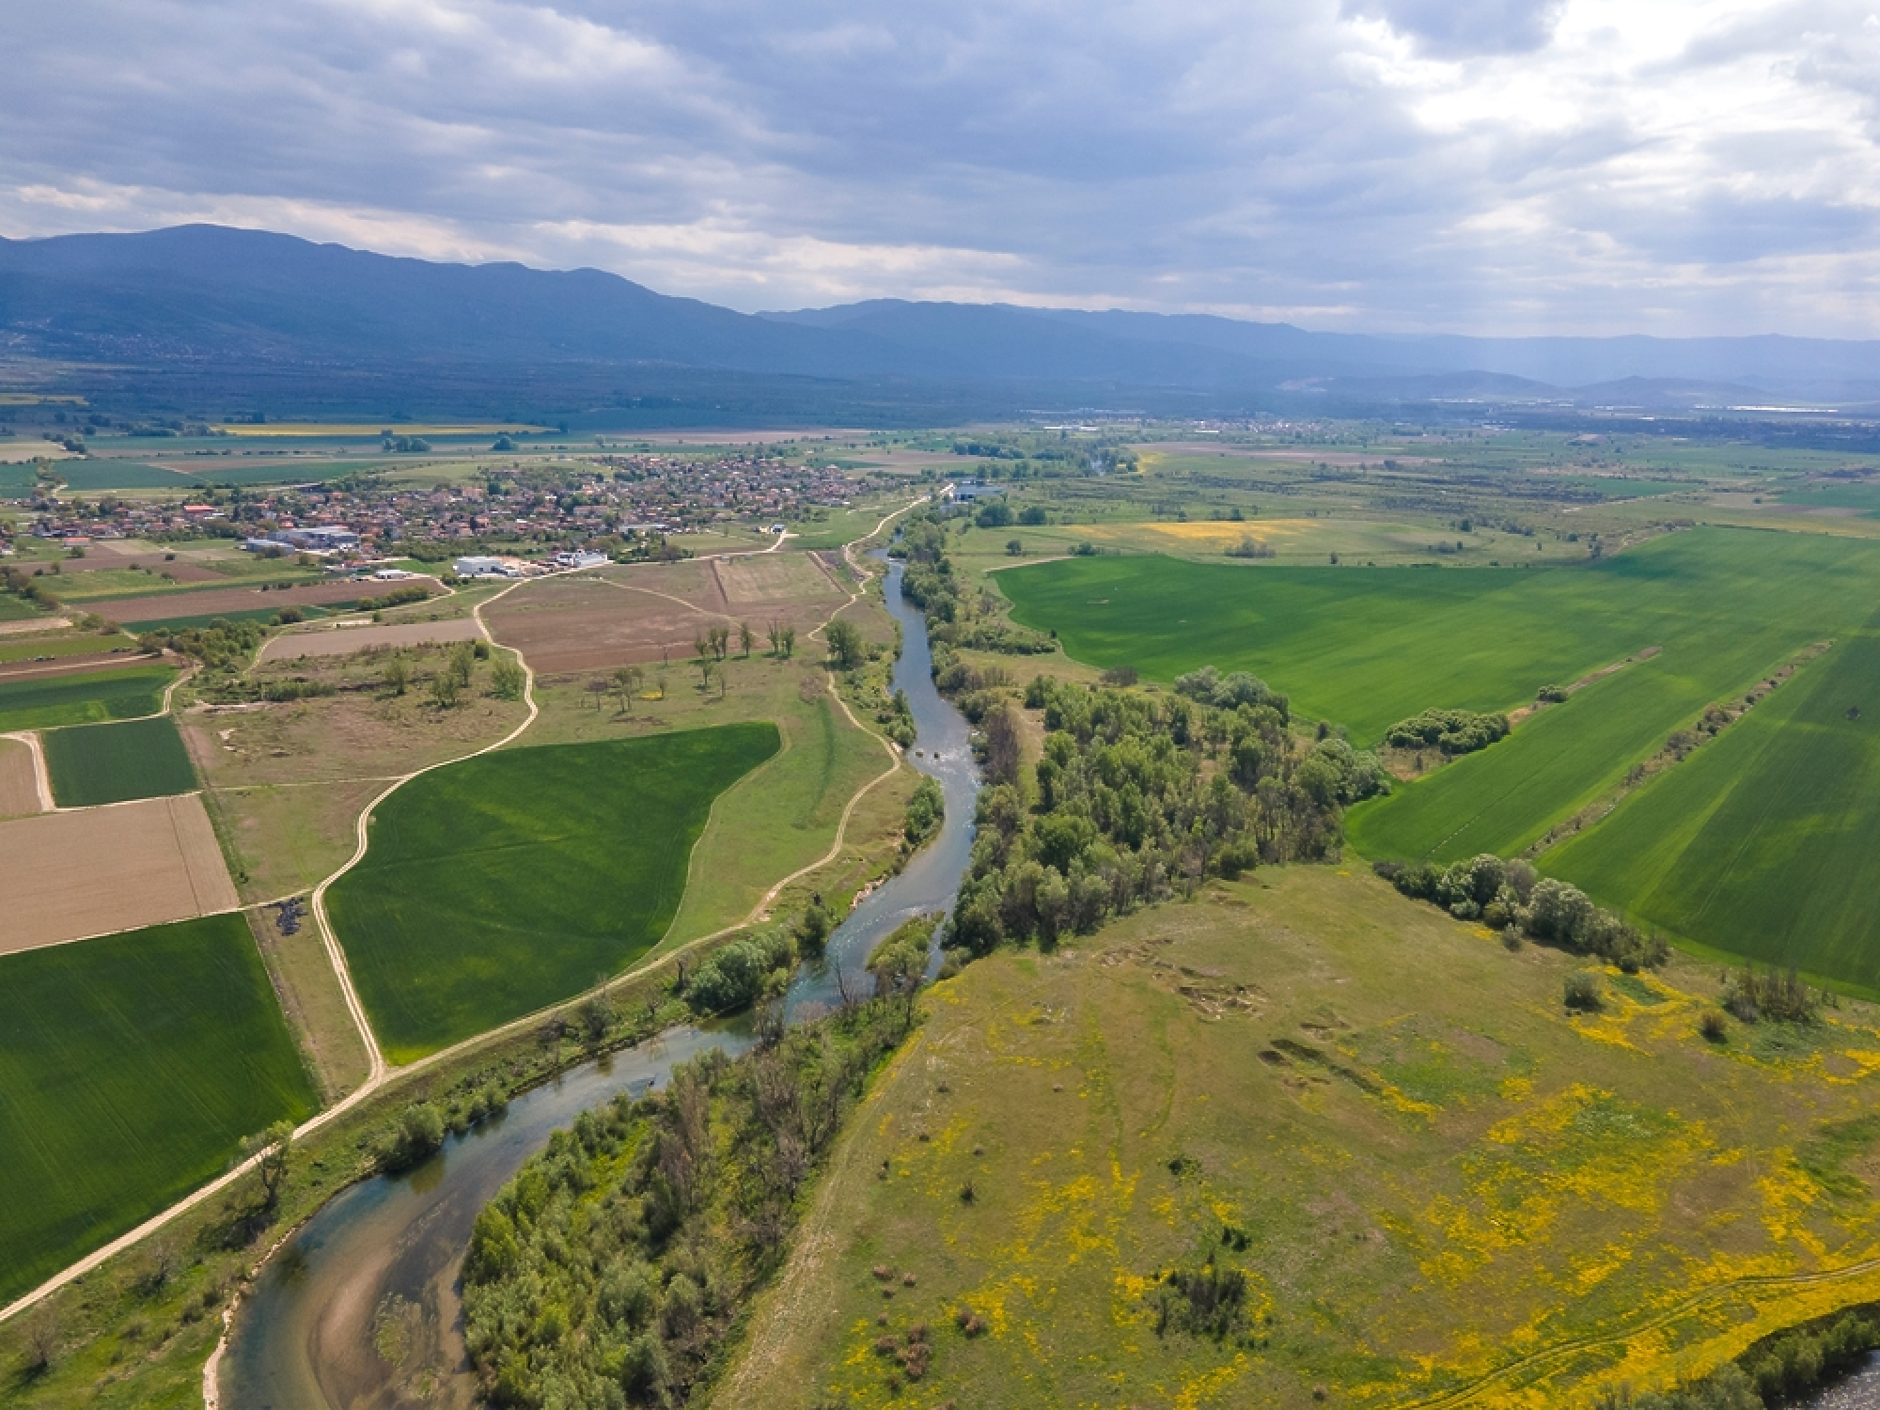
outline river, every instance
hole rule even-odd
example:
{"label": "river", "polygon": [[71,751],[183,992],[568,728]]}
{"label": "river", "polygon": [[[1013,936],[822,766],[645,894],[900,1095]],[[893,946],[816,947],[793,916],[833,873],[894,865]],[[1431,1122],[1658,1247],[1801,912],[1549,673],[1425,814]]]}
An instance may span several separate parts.
{"label": "river", "polygon": [[[441,1152],[405,1173],[368,1179],[335,1197],[285,1243],[264,1269],[235,1318],[218,1376],[221,1404],[231,1410],[401,1410],[408,1406],[471,1408],[477,1403],[463,1348],[456,1274],[477,1212],[556,1129],[622,1090],[637,1094],[663,1082],[674,1065],[711,1047],[740,1052],[752,1041],[741,1023],[672,1030],[647,1043],[576,1068],[512,1101],[503,1115],[446,1142]],[[901,565],[891,562],[885,589],[888,608],[902,627],[903,647],[893,681],[907,695],[918,733],[909,761],[941,783],[945,796],[944,825],[906,868],[872,893],[832,933],[824,960],[799,970],[786,999],[786,1013],[793,1022],[812,1016],[839,1000],[838,966],[854,992],[863,992],[862,963],[876,942],[912,915],[949,909],[970,856],[977,779],[964,718],[934,689],[925,621],[900,595]]]}

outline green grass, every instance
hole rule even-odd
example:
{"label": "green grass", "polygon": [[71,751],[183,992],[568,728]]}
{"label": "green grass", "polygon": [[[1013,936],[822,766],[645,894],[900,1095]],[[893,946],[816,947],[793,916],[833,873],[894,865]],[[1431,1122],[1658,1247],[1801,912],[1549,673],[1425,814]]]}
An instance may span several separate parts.
{"label": "green grass", "polygon": [[[270,607],[208,614],[188,615],[148,619],[129,624],[127,629],[136,634],[162,629],[180,630],[193,627],[206,627],[219,620],[228,622],[255,621],[270,623],[284,609],[277,607]],[[296,606],[303,620],[308,621],[350,610],[350,604],[339,603],[322,606],[303,604]]]}
{"label": "green grass", "polygon": [[82,635],[65,635],[46,637],[0,637],[0,664],[33,660],[40,657],[61,657],[113,651],[130,647],[131,643],[123,634],[104,635],[96,632]]}
{"label": "green grass", "polygon": [[1070,560],[998,575],[1021,623],[1057,629],[1069,653],[1097,665],[1131,664],[1162,681],[1203,664],[1254,671],[1288,694],[1302,713],[1346,724],[1359,743],[1374,741],[1389,724],[1433,705],[1502,711],[1523,704],[1546,682],[1565,684],[1653,645],[1661,654],[1630,665],[1523,724],[1509,739],[1353,811],[1349,835],[1366,855],[1447,859],[1483,851],[1518,852],[1564,815],[1601,795],[1711,702],[1735,694],[1809,643],[1855,628],[1880,592],[1880,548],[1863,541],[1712,528],[1667,536],[1594,564],[1549,570],[1271,569],[1255,572],[1155,558]]}
{"label": "green grass", "polygon": [[163,715],[127,722],[48,731],[41,738],[56,803],[63,807],[90,806],[191,792],[198,786],[194,769],[172,717]]}
{"label": "green grass", "polygon": [[313,1097],[244,918],[222,915],[0,958],[0,1163],[0,1302],[9,1300],[96,1246],[134,1225],[225,1168],[242,1138],[281,1118],[301,1119],[313,1110]]}
{"label": "green grass", "polygon": [[1642,920],[1711,947],[1880,993],[1880,909],[1873,902],[1873,866],[1880,853],[1880,623],[1879,616],[1784,685],[1722,734],[1621,804],[1611,817],[1542,856],[1541,867]]}
{"label": "green grass", "polygon": [[428,773],[395,793],[375,814],[367,857],[327,895],[332,917],[387,1058],[402,1063],[585,990],[599,977],[619,972],[659,941],[681,901],[690,851],[718,794],[779,749],[778,729],[767,722],[592,744],[505,750]]}
{"label": "green grass", "polygon": [[8,593],[0,593],[0,621],[12,621],[27,620],[41,615],[40,610],[28,601]]}
{"label": "green grass", "polygon": [[116,669],[106,672],[0,681],[0,732],[48,728],[126,719],[155,713],[161,709],[163,692],[175,677],[175,671],[167,666]]}
{"label": "green grass", "polygon": [[[1756,1336],[1875,1294],[1880,1275],[1807,1288],[1744,1275],[1809,1275],[1868,1258],[1877,1203],[1865,1170],[1878,1077],[1850,1060],[1878,1038],[1872,1009],[1834,1011],[1809,1051],[1777,1051],[1732,1022],[1720,1048],[1697,1031],[1718,990],[1711,965],[1695,961],[1634,984],[1606,974],[1607,1010],[1578,1018],[1561,1007],[1563,979],[1586,962],[1543,946],[1516,953],[1363,875],[1293,866],[1130,916],[1054,955],[1002,950],[930,990],[924,1025],[880,1074],[831,1153],[784,1271],[752,1311],[749,1338],[712,1402],[720,1407],[1104,1405],[1397,1407],[1466,1387],[1528,1354],[1559,1350],[1468,1404],[1590,1406],[1602,1385],[1655,1389],[1734,1354]],[[1153,1305],[1163,1274],[1209,1261],[1246,1274],[1249,1325],[1224,1340],[1156,1330]],[[921,1383],[894,1393],[875,1341],[926,1323],[933,1361]],[[954,1320],[963,1306],[981,1317],[985,1334],[969,1339]]]}
{"label": "green grass", "polygon": [[64,460],[57,463],[55,471],[71,490],[87,492],[128,489],[170,488],[179,492],[198,487],[200,480],[152,465],[128,460],[98,459],[94,460]]}
{"label": "green grass", "polygon": [[1868,483],[1852,483],[1836,485],[1815,485],[1780,490],[1780,503],[1813,508],[1836,508],[1862,511],[1869,517],[1880,517],[1880,484]]}

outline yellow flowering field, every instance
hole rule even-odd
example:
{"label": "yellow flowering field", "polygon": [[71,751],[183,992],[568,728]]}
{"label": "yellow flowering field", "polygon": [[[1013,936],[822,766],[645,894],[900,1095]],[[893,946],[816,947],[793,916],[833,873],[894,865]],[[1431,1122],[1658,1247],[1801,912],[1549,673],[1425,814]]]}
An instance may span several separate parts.
{"label": "yellow flowering field", "polygon": [[[1587,1402],[1606,1385],[1653,1386],[1714,1367],[1773,1329],[1879,1296],[1880,1010],[1844,1001],[1810,1028],[1730,1023],[1721,1044],[1699,1035],[1722,987],[1717,969],[1685,957],[1657,976],[1601,971],[1604,1011],[1573,1016],[1562,1005],[1564,977],[1589,961],[1533,945],[1511,953],[1491,934],[1404,899],[1367,875],[1294,867],[1122,920],[1056,954],[1000,953],[931,991],[925,1028],[892,1062],[840,1144],[783,1273],[761,1303],[716,1402],[722,1406],[1549,1406]],[[1237,1274],[1234,1314],[1212,1333],[1169,1323],[1170,1276]]]}

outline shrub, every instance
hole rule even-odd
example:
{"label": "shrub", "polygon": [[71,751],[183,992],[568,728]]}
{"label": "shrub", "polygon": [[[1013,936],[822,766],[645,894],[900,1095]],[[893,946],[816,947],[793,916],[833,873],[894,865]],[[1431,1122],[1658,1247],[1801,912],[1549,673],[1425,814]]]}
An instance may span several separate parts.
{"label": "shrub", "polygon": [[1699,1029],[1702,1036],[1706,1041],[1716,1044],[1724,1043],[1728,1038],[1727,1024],[1723,1014],[1715,1009],[1705,1012],[1700,1021]]}
{"label": "shrub", "polygon": [[1433,748],[1452,756],[1476,751],[1498,741],[1508,733],[1509,723],[1505,715],[1481,714],[1463,710],[1432,709],[1393,725],[1386,732],[1385,739],[1392,747],[1412,749]]}
{"label": "shrub", "polygon": [[1602,989],[1598,977],[1589,971],[1580,971],[1567,976],[1564,987],[1564,1001],[1567,1008],[1580,1011],[1597,1012],[1603,1009]]}

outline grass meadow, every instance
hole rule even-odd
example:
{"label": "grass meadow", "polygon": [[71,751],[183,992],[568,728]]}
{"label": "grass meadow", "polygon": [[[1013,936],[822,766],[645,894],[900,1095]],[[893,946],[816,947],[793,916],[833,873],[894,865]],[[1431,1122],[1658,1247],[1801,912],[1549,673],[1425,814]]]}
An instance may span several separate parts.
{"label": "grass meadow", "polygon": [[[1880,1272],[1833,1275],[1880,1252],[1872,1160],[1880,1017],[1868,1006],[1829,1011],[1819,1030],[1782,1034],[1730,1024],[1723,1044],[1706,1043],[1697,1022],[1716,1002],[1714,970],[1682,962],[1661,978],[1602,973],[1604,1011],[1575,1017],[1561,1007],[1563,980],[1584,962],[1537,946],[1509,954],[1493,935],[1402,899],[1370,877],[1302,867],[1262,870],[1258,882],[1209,886],[1195,903],[1147,909],[1058,954],[1002,951],[929,990],[924,1028],[892,1059],[834,1149],[785,1268],[753,1312],[747,1344],[718,1388],[716,1406],[1105,1405],[1405,1406],[1477,1386],[1481,1403],[1534,1408],[1591,1403],[1599,1387],[1655,1388],[1729,1358],[1772,1329],[1880,1294]],[[1245,1274],[1245,1321],[1220,1340],[1155,1326],[1165,1275],[1210,1263]],[[933,1358],[918,1385],[891,1387],[889,1350],[924,1323]],[[962,1312],[978,1316],[983,1334],[963,1334]]]}
{"label": "grass meadow", "polygon": [[190,792],[198,786],[195,771],[173,719],[165,714],[126,722],[53,730],[42,734],[42,743],[56,803],[62,807],[89,806]]}
{"label": "grass meadow", "polygon": [[402,1063],[587,989],[601,977],[618,973],[659,941],[681,902],[691,850],[718,795],[778,751],[778,730],[766,722],[583,745],[557,745],[501,751],[434,771],[398,790],[374,815],[366,858],[328,891],[328,908],[388,1059]]}
{"label": "grass meadow", "polygon": [[302,1119],[314,1109],[314,1098],[243,916],[228,914],[0,957],[0,1161],[0,1301],[9,1300],[104,1241],[126,1230],[225,1168],[242,1138],[281,1118]]}
{"label": "grass meadow", "polygon": [[1704,747],[1621,803],[1608,819],[1543,855],[1541,866],[1639,919],[1708,946],[1880,993],[1880,909],[1875,906],[1871,871],[1880,852],[1880,617],[1875,617]]}
{"label": "grass meadow", "polygon": [[167,666],[115,669],[105,672],[0,681],[0,732],[50,728],[128,719],[154,714],[162,708],[163,693],[177,674]]}

